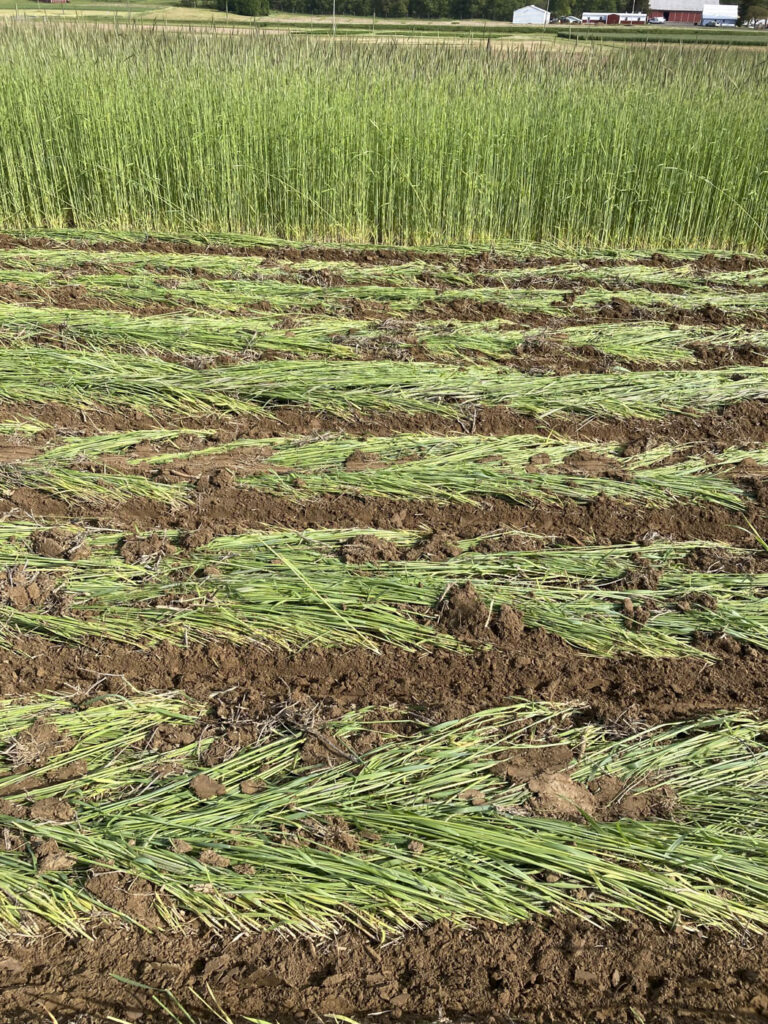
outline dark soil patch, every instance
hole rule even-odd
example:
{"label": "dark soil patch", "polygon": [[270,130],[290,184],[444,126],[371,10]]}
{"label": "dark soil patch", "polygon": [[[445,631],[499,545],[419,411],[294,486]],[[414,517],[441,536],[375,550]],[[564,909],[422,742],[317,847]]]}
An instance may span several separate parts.
{"label": "dark soil patch", "polygon": [[399,560],[401,556],[400,551],[396,545],[373,535],[361,535],[343,543],[340,549],[340,559],[347,564],[356,564],[360,565],[382,561],[394,561]]}
{"label": "dark soil patch", "polygon": [[[707,1024],[762,1020],[768,986],[768,938],[665,930],[631,915],[626,922],[603,930],[566,917],[505,927],[492,925],[462,930],[443,923],[407,933],[402,939],[381,946],[349,930],[327,943],[263,934],[218,936],[195,925],[181,933],[150,934],[108,926],[98,927],[94,941],[47,932],[38,939],[13,939],[0,942],[0,1014],[11,1024],[31,1021],[30,1006],[50,1011],[64,1024],[99,1024],[109,1015],[159,1024],[168,1018],[153,1002],[151,990],[169,989],[182,999],[189,989],[212,993],[223,1011],[292,1023],[333,1012],[364,1020],[367,1013],[376,1013],[375,1021],[459,1019],[586,1024],[632,1021],[638,1013],[650,1024],[687,1020]],[[92,880],[104,902],[126,900],[135,915],[150,901],[151,893],[121,891],[121,878],[106,874]],[[148,988],[129,987],[116,976],[132,978]],[[196,1002],[189,1007],[198,1019],[203,1008]]]}
{"label": "dark soil patch", "polygon": [[181,649],[162,645],[149,651],[137,651],[115,643],[100,643],[87,648],[63,646],[32,637],[20,638],[14,651],[0,651],[0,692],[4,695],[54,691],[71,693],[72,687],[107,692],[184,690],[200,700],[222,691],[222,705],[242,706],[252,718],[268,714],[291,701],[329,700],[343,710],[354,706],[395,703],[443,720],[501,704],[517,696],[543,700],[581,701],[600,718],[659,721],[692,716],[720,709],[751,709],[763,714],[768,710],[768,653],[749,648],[723,649],[715,642],[707,648],[720,659],[712,664],[697,658],[657,660],[635,656],[618,656],[606,660],[582,654],[548,633],[526,630],[507,647],[461,655],[438,651],[414,654],[384,646],[379,655],[362,649],[327,651],[311,648],[294,653],[221,643]]}
{"label": "dark soil patch", "polygon": [[634,445],[640,451],[665,441],[720,447],[768,442],[768,402],[753,400],[733,404],[703,415],[677,414],[654,420],[631,418],[616,420],[574,415],[542,417],[521,414],[505,406],[462,409],[452,415],[448,405],[444,416],[432,413],[410,414],[400,411],[370,414],[353,414],[347,419],[303,407],[286,406],[270,408],[270,415],[211,415],[191,417],[162,412],[155,416],[129,409],[109,410],[97,407],[85,411],[55,403],[0,403],[2,418],[38,419],[52,427],[89,436],[99,432],[150,429],[156,427],[209,429],[231,439],[242,436],[267,439],[292,433],[307,434],[344,431],[359,434],[361,439],[375,435],[388,436],[404,432],[471,433],[505,436],[526,433],[550,436],[552,432],[586,441],[612,441]]}

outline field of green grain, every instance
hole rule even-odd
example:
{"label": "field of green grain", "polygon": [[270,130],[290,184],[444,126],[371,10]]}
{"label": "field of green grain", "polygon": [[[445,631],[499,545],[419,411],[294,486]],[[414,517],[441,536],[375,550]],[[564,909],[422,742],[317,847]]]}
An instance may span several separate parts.
{"label": "field of green grain", "polygon": [[413,244],[515,240],[610,246],[765,247],[768,186],[765,170],[766,66],[763,53],[717,47],[570,48],[496,51],[470,46],[409,46],[293,36],[169,33],[54,23],[5,23],[0,26],[0,122],[4,129],[0,167],[0,225],[25,229],[35,226],[189,232],[243,232],[295,239],[372,241]]}

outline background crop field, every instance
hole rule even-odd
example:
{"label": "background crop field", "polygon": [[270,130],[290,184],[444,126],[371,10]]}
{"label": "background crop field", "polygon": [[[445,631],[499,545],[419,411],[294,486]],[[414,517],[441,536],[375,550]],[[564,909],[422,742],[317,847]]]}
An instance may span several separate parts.
{"label": "background crop field", "polygon": [[507,238],[607,245],[765,246],[768,235],[767,65],[762,54],[700,47],[488,51],[471,45],[407,47],[305,37],[137,32],[75,26],[5,24],[0,31],[0,225],[251,232],[282,237],[423,243]]}

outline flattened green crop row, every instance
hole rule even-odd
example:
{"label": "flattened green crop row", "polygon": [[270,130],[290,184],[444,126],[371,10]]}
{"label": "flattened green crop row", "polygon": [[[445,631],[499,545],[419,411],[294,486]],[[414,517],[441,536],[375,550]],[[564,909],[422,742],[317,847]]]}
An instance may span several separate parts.
{"label": "flattened green crop row", "polygon": [[[768,820],[763,796],[768,775],[766,724],[740,713],[617,737],[594,725],[575,725],[572,707],[521,702],[434,727],[369,708],[323,724],[295,711],[264,722],[200,732],[202,708],[180,694],[106,698],[74,707],[61,697],[40,697],[26,703],[2,702],[4,789],[0,818],[11,849],[0,854],[0,919],[7,928],[33,933],[41,917],[71,935],[82,931],[93,912],[131,919],[130,911],[109,905],[109,883],[141,882],[148,898],[139,924],[146,928],[181,928],[186,911],[214,929],[282,928],[293,934],[327,934],[347,922],[381,937],[438,918],[511,922],[558,910],[608,924],[630,910],[682,928],[708,925],[738,932],[768,928]],[[555,751],[569,776],[554,818],[545,816],[519,769],[535,756]],[[650,799],[646,821],[625,817],[634,796]],[[43,758],[35,741],[42,725],[58,738]],[[597,797],[611,781],[613,795],[597,813]],[[660,820],[652,802],[657,797],[675,820]],[[307,754],[320,734],[325,757]],[[356,745],[373,728],[379,743]]]}
{"label": "flattened green crop row", "polygon": [[657,261],[660,254],[666,265],[731,262],[735,259],[757,266],[768,260],[761,246],[754,251],[736,251],[730,248],[680,246],[662,248],[622,247],[581,243],[518,241],[499,239],[482,248],[469,244],[424,244],[415,249],[400,245],[349,242],[320,245],[316,242],[288,242],[283,238],[234,233],[188,231],[183,234],[153,231],[45,228],[41,226],[25,230],[5,228],[0,236],[1,259],[19,249],[39,254],[42,250],[92,253],[120,252],[159,253],[161,258],[192,257],[217,255],[303,262],[320,259],[331,250],[343,261],[359,264],[425,262],[432,266],[446,265],[464,267],[475,264],[480,253],[480,266],[514,266],[561,260],[632,264],[644,261]]}
{"label": "flattened green crop row", "polygon": [[[738,642],[762,648],[768,646],[768,575],[756,550],[696,541],[589,547],[537,547],[542,539],[519,533],[504,534],[500,553],[486,553],[488,538],[460,542],[458,555],[436,561],[418,551],[424,534],[404,531],[327,530],[254,532],[218,538],[190,552],[173,545],[185,539],[177,533],[155,534],[141,541],[122,533],[68,528],[55,538],[55,555],[35,522],[0,523],[0,570],[5,574],[0,609],[0,642],[11,647],[18,632],[31,632],[75,643],[98,637],[141,646],[219,639],[294,647],[306,643],[376,647],[382,642],[413,650],[422,646],[467,649],[444,601],[457,587],[473,586],[488,627],[494,622],[493,612],[508,604],[520,616],[521,627],[542,628],[591,653],[607,656],[622,651],[652,656],[706,655],[693,644],[700,635],[728,636]],[[491,643],[494,634],[482,632],[476,639]]]}
{"label": "flattened green crop row", "polygon": [[3,269],[2,274],[3,290],[16,300],[56,306],[64,288],[65,304],[137,310],[160,304],[174,310],[198,309],[218,313],[247,313],[259,308],[290,313],[306,311],[330,314],[352,312],[353,317],[362,305],[374,303],[374,312],[388,311],[392,314],[419,313],[435,316],[435,303],[446,308],[445,318],[451,318],[451,303],[501,303],[505,316],[512,320],[536,314],[559,320],[596,314],[604,306],[617,299],[632,308],[652,312],[692,312],[713,304],[729,314],[764,318],[768,313],[768,290],[716,289],[702,284],[674,294],[619,281],[616,289],[601,283],[588,283],[577,292],[568,281],[556,280],[553,287],[510,287],[482,284],[461,288],[448,288],[399,284],[305,284],[275,280],[195,280],[188,277],[166,277],[140,273],[126,275],[41,272]]}
{"label": "flattened green crop row", "polygon": [[719,328],[647,322],[619,322],[588,326],[519,330],[509,329],[506,321],[494,318],[478,323],[382,318],[365,320],[307,313],[298,318],[263,312],[250,317],[169,314],[142,317],[125,312],[37,307],[0,303],[0,340],[45,342],[100,351],[133,351],[191,359],[229,355],[253,357],[289,355],[293,357],[424,359],[458,362],[508,361],[524,355],[539,356],[544,367],[552,355],[575,353],[586,346],[616,361],[667,366],[695,365],[699,354],[731,351],[736,363],[741,352],[759,353],[768,348],[768,331],[737,327]]}
{"label": "flattened green crop row", "polygon": [[494,261],[505,264],[504,256],[487,255],[488,267],[470,253],[446,258],[445,264],[419,258],[416,252],[398,262],[361,263],[347,259],[343,249],[335,259],[333,249],[328,249],[325,258],[285,259],[277,248],[275,256],[224,255],[204,253],[156,253],[59,249],[16,248],[4,251],[0,246],[0,271],[28,275],[56,274],[79,275],[140,275],[144,277],[179,275],[215,280],[294,283],[319,286],[396,287],[423,288],[425,284],[447,288],[472,288],[479,273],[488,284],[501,288],[545,286],[554,279],[577,288],[589,283],[617,289],[667,286],[694,294],[742,289],[761,290],[768,288],[768,257],[748,254],[737,258],[749,269],[722,269],[714,258],[711,265],[700,260],[668,264],[652,264],[613,257],[610,252],[602,252],[599,257],[587,260],[561,258],[542,265],[494,266]]}
{"label": "flattened green crop row", "polygon": [[748,400],[768,398],[768,368],[747,366],[724,370],[680,370],[600,374],[534,375],[486,366],[454,367],[431,363],[405,363],[381,361],[285,361],[245,362],[202,369],[179,365],[155,357],[126,354],[72,351],[21,344],[0,348],[0,402],[25,403],[57,402],[78,408],[105,406],[136,409],[155,414],[261,413],[276,405],[301,406],[349,417],[358,412],[391,411],[438,414],[456,418],[474,413],[478,406],[505,406],[520,413],[543,417],[564,414],[586,414],[595,416],[660,418],[675,412],[700,412]]}
{"label": "flattened green crop row", "polygon": [[[701,456],[686,446],[664,445],[624,457],[622,444],[590,443],[531,435],[504,436],[407,434],[366,439],[350,436],[249,439],[206,445],[206,431],[156,429],[57,440],[42,449],[30,445],[27,457],[18,442],[5,453],[0,450],[0,491],[10,495],[17,486],[31,487],[64,499],[92,502],[105,506],[133,498],[146,498],[171,506],[193,503],[200,475],[223,468],[231,473],[231,483],[300,502],[325,494],[478,503],[486,497],[501,497],[516,503],[588,501],[600,496],[659,508],[680,501],[711,503],[736,510],[748,510],[754,491],[731,479],[732,474],[753,481],[768,472],[768,447],[731,448]],[[0,421],[0,432],[13,439],[33,438],[41,425]],[[159,451],[140,453],[146,446],[159,447]]]}

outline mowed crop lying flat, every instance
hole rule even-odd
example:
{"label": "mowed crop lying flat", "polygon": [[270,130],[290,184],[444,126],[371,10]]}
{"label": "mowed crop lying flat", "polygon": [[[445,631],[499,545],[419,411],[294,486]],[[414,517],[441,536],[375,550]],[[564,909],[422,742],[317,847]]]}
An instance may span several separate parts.
{"label": "mowed crop lying flat", "polygon": [[492,249],[304,246],[248,237],[181,238],[45,230],[0,235],[0,951],[1,1013],[15,1020],[40,1003],[57,1022],[365,1018],[603,1021],[756,1018],[768,977],[768,509],[768,257],[758,252],[505,246]]}

